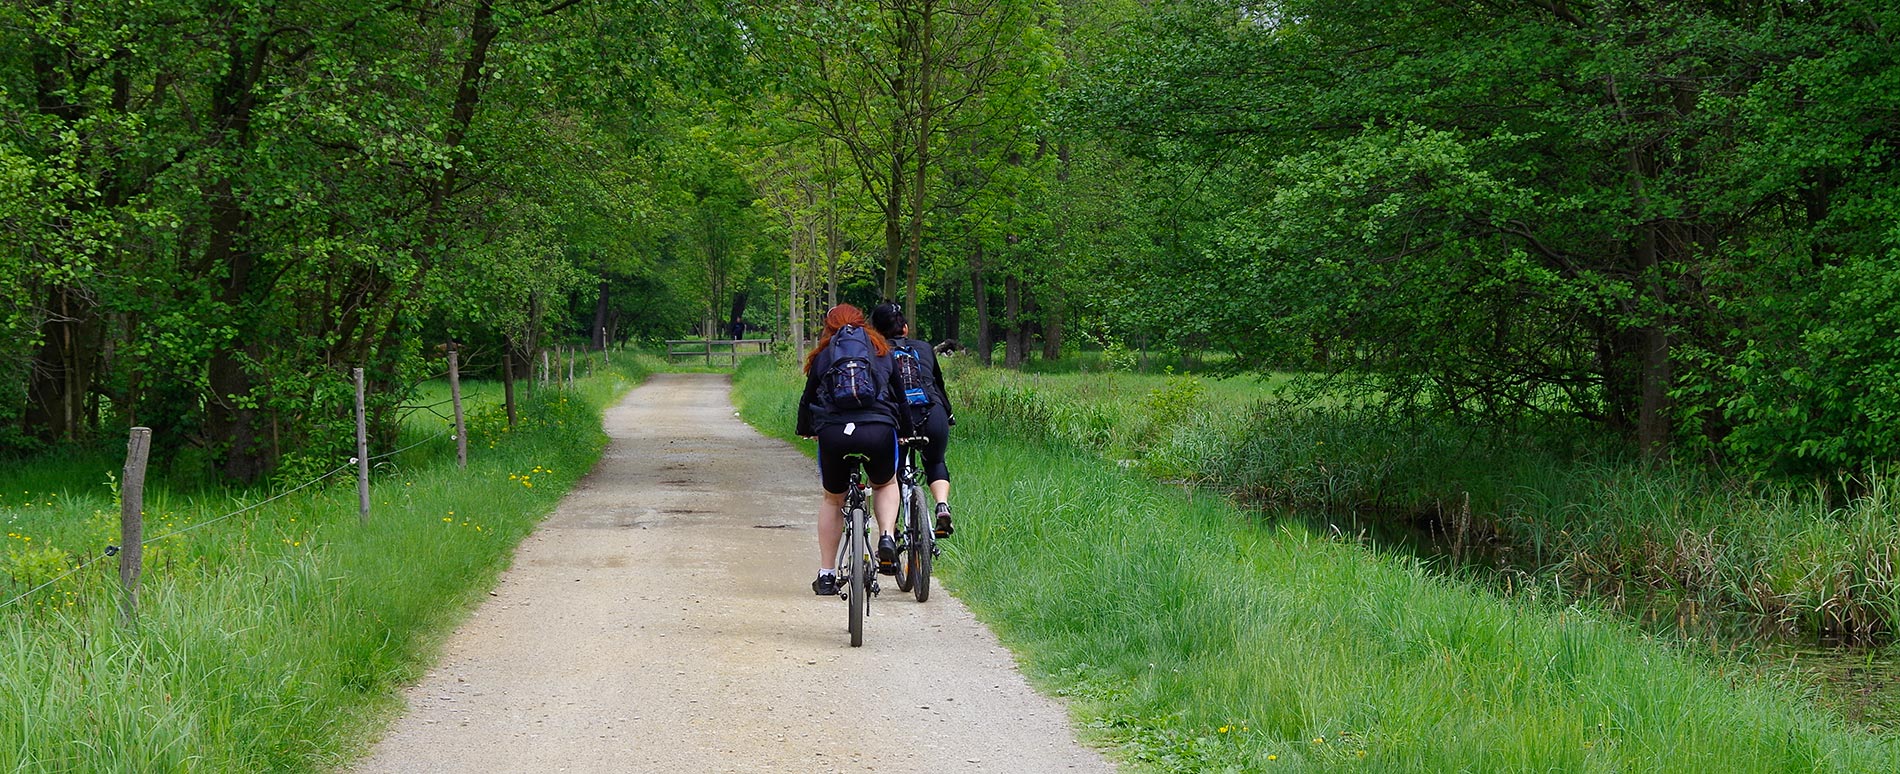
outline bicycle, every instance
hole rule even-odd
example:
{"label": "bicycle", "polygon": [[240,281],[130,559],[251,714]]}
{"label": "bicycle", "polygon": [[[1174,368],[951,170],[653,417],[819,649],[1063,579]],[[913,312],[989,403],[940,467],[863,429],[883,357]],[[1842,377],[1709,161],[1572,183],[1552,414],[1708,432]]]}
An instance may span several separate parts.
{"label": "bicycle", "polygon": [[842,509],[844,534],[839,544],[835,566],[839,575],[839,595],[847,600],[848,616],[847,628],[852,648],[862,646],[864,621],[868,613],[870,598],[880,592],[870,545],[874,527],[868,505],[862,469],[855,463],[869,461],[860,455],[847,455],[845,460],[854,464]]}
{"label": "bicycle", "polygon": [[919,603],[927,602],[930,592],[930,575],[934,559],[940,552],[932,525],[926,523],[929,513],[920,482],[921,473],[916,464],[915,445],[929,442],[928,437],[904,438],[899,476],[901,488],[896,530],[899,542],[896,580],[899,592],[911,592]]}

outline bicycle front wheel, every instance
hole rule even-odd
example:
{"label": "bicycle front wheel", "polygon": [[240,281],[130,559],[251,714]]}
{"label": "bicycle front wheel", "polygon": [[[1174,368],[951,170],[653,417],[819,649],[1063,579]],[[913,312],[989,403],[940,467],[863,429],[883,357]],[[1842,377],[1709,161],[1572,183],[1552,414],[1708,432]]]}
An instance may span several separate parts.
{"label": "bicycle front wheel", "polygon": [[860,505],[848,512],[846,525],[848,550],[849,582],[847,594],[848,608],[848,628],[851,646],[858,647],[862,645],[865,614],[869,596],[870,576],[873,571],[869,565],[864,524],[864,508]]}
{"label": "bicycle front wheel", "polygon": [[917,512],[909,508],[916,489],[910,485],[904,485],[905,494],[901,500],[894,532],[902,542],[896,562],[896,570],[895,581],[899,592],[910,592],[913,587],[913,559],[909,547],[915,545],[917,538]]}
{"label": "bicycle front wheel", "polygon": [[935,549],[935,537],[931,526],[925,525],[925,511],[924,499],[920,488],[913,488],[908,491],[906,505],[911,516],[907,556],[911,580],[910,589],[919,603],[928,601],[930,590],[930,577]]}

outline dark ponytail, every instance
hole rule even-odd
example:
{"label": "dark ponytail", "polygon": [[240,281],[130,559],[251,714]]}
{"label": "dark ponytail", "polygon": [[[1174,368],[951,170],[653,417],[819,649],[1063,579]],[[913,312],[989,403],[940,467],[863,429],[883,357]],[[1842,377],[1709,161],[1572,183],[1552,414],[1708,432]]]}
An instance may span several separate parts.
{"label": "dark ponytail", "polygon": [[872,327],[889,339],[901,338],[908,323],[903,311],[902,306],[895,303],[883,303],[874,308],[870,317]]}

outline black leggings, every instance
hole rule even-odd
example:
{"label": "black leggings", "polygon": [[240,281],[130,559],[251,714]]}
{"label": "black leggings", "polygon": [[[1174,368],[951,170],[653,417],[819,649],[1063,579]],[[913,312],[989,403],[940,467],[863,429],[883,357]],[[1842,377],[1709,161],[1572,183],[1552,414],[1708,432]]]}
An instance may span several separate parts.
{"label": "black leggings", "polygon": [[870,485],[881,485],[891,481],[897,470],[897,435],[895,426],[875,423],[859,423],[852,425],[829,425],[819,430],[817,436],[819,469],[822,486],[830,494],[842,494],[848,489],[850,473],[857,468],[858,460],[845,460],[846,455],[863,455],[868,461],[864,465]]}
{"label": "black leggings", "polygon": [[918,448],[926,481],[949,481],[949,472],[945,460],[950,430],[947,413],[941,405],[931,407],[922,429],[924,435],[930,439],[928,443]]}

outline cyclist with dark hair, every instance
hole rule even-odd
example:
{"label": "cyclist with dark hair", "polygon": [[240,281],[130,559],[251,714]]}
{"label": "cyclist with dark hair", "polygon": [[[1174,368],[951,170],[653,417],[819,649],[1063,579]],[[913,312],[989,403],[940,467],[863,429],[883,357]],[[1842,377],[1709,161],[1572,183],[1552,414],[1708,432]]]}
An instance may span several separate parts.
{"label": "cyclist with dark hair", "polygon": [[[892,379],[891,345],[876,329],[867,327],[862,310],[843,303],[826,312],[822,337],[806,359],[807,382],[798,409],[796,434],[817,440],[819,473],[824,493],[818,524],[820,570],[812,586],[815,595],[837,595],[836,557],[843,530],[843,501],[856,462],[846,456],[862,456],[880,532],[877,555],[879,573],[894,574],[897,554],[894,532],[900,494],[897,480],[899,439],[910,432],[911,424]],[[853,394],[852,386],[861,382],[863,395]]]}
{"label": "cyclist with dark hair", "polygon": [[935,351],[928,343],[909,338],[910,324],[899,304],[887,303],[875,307],[871,316],[872,325],[896,348],[904,348],[913,353],[923,374],[929,399],[927,410],[913,420],[919,433],[928,438],[928,442],[919,448],[925,474],[936,506],[934,531],[937,537],[948,537],[954,530],[948,498],[950,489],[949,472],[945,460],[950,426],[954,424],[954,417],[948,402],[942,371],[937,361]]}

